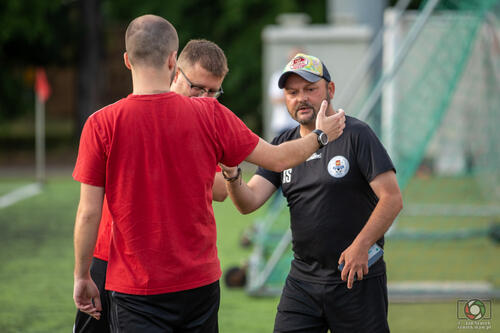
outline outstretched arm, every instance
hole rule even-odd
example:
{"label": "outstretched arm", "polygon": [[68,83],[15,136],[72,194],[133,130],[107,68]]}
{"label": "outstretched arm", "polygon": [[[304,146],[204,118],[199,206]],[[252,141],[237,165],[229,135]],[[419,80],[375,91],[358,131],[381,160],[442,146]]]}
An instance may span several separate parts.
{"label": "outstretched arm", "polygon": [[357,279],[361,280],[368,272],[368,250],[377,240],[381,238],[391,225],[401,210],[403,205],[401,193],[396,179],[395,172],[391,170],[383,173],[375,177],[369,184],[379,199],[377,204],[366,224],[350,246],[342,253],[338,262],[339,264],[345,261],[341,276],[344,281],[347,279],[347,285],[350,290],[352,288],[355,274],[357,275]]}
{"label": "outstretched arm", "polygon": [[100,312],[102,309],[98,290],[90,275],[90,266],[95,245],[97,238],[104,196],[104,188],[81,183],[80,201],[75,222],[74,237],[75,260],[74,281],[74,296],[75,305],[82,311],[87,313],[97,319],[100,319]]}
{"label": "outstretched arm", "polygon": [[[279,145],[272,145],[261,139],[253,151],[247,156],[246,161],[259,165],[271,171],[280,172],[286,169],[291,168],[303,162],[315,152],[319,147],[317,140],[317,134],[311,133],[301,138],[296,140],[285,142]],[[327,134],[330,141],[337,139],[343,132],[345,125],[345,113],[341,110],[335,114],[330,116],[326,116],[325,111],[328,105],[324,100],[317,115],[316,122],[316,128],[321,130]]]}

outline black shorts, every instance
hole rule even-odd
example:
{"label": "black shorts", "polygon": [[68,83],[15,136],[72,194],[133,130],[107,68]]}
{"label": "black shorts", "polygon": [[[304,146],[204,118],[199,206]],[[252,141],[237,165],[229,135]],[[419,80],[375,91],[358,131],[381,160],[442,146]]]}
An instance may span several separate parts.
{"label": "black shorts", "polygon": [[220,291],[219,280],[209,285],[198,288],[177,292],[154,295],[132,295],[115,292],[111,292],[111,331],[117,333],[135,332],[154,333],[172,333],[176,332],[195,333],[218,333],[218,312],[220,301]]}
{"label": "black shorts", "polygon": [[73,331],[75,333],[106,333],[110,332],[109,317],[108,318],[109,310],[109,292],[104,289],[105,285],[107,265],[107,261],[102,260],[94,257],[91,264],[90,273],[93,280],[96,284],[100,294],[100,298],[102,306],[101,319],[97,320],[85,313],[77,310]]}
{"label": "black shorts", "polygon": [[295,279],[288,275],[279,304],[275,322],[274,332],[327,332],[328,328],[332,333],[355,332],[390,332],[387,320],[388,306],[386,275],[378,276],[354,282],[353,288],[349,290],[346,283],[325,285],[307,282]]}

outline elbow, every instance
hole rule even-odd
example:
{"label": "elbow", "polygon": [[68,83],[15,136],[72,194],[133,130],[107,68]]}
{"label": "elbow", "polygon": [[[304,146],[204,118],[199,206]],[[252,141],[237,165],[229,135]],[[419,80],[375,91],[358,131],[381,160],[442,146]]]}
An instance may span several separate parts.
{"label": "elbow", "polygon": [[228,194],[228,193],[224,179],[222,177],[221,173],[218,173],[215,177],[214,183],[212,187],[212,199],[213,201],[222,202],[227,198]]}
{"label": "elbow", "polygon": [[224,193],[214,193],[213,196],[213,201],[220,202],[224,202],[228,195],[227,192],[222,192]]}
{"label": "elbow", "polygon": [[84,205],[80,204],[77,210],[77,218],[79,218],[83,221],[93,220],[94,219],[101,214],[101,207],[94,206],[88,205]]}
{"label": "elbow", "polygon": [[379,203],[383,202],[383,204],[388,210],[395,219],[397,216],[401,211],[403,207],[403,202],[401,194],[392,193],[382,197],[379,199]]}
{"label": "elbow", "polygon": [[78,210],[77,215],[77,221],[79,221],[79,223],[83,225],[99,223],[101,216],[101,211],[99,210]]}
{"label": "elbow", "polygon": [[251,207],[248,207],[236,206],[237,210],[243,215],[247,215],[255,211],[256,210]]}
{"label": "elbow", "polygon": [[398,194],[394,199],[394,206],[398,214],[403,208],[403,200],[401,194]]}
{"label": "elbow", "polygon": [[243,215],[247,215],[253,212],[253,210],[243,209],[239,209],[239,212]]}

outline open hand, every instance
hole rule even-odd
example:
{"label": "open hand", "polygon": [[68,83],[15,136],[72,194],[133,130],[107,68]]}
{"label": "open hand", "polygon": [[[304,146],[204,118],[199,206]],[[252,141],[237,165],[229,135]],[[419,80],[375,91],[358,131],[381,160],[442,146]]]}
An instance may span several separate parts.
{"label": "open hand", "polygon": [[326,133],[330,142],[336,139],[342,134],[345,127],[345,112],[341,109],[336,113],[330,116],[326,116],[326,111],[328,104],[325,99],[321,105],[316,118],[316,128],[321,130]]}

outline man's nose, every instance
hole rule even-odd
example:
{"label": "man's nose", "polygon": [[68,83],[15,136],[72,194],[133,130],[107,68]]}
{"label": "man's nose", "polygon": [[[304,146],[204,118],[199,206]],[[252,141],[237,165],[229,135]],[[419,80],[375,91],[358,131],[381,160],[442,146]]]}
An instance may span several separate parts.
{"label": "man's nose", "polygon": [[305,93],[305,91],[299,91],[298,95],[299,101],[308,101],[308,94]]}

